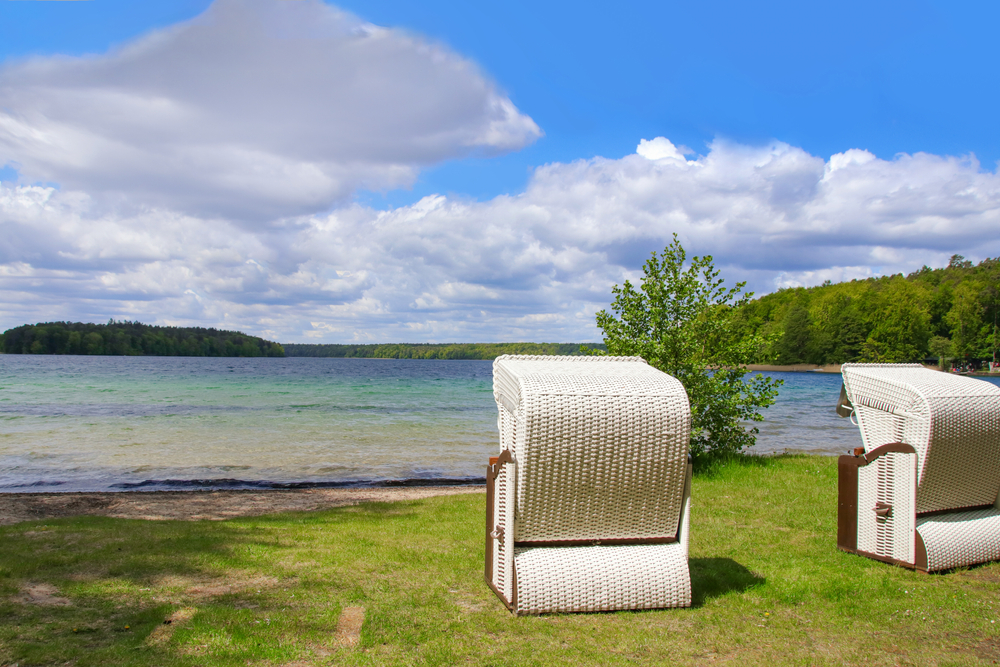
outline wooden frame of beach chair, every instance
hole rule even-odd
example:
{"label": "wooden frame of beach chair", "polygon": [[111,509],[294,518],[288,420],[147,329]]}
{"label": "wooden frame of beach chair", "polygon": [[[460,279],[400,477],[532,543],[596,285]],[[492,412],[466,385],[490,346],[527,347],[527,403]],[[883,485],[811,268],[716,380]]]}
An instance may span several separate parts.
{"label": "wooden frame of beach chair", "polygon": [[692,604],[688,562],[688,531],[691,472],[688,454],[691,421],[688,397],[680,382],[636,357],[568,357],[503,355],[494,362],[494,394],[498,408],[501,455],[491,458],[487,469],[486,582],[515,614],[679,607]]}
{"label": "wooden frame of beach chair", "polygon": [[1000,559],[1000,387],[987,382],[927,369],[917,364],[844,364],[842,371],[844,382],[837,411],[842,417],[856,417],[865,447],[839,459],[838,544],[839,549],[926,572],[942,570]]}

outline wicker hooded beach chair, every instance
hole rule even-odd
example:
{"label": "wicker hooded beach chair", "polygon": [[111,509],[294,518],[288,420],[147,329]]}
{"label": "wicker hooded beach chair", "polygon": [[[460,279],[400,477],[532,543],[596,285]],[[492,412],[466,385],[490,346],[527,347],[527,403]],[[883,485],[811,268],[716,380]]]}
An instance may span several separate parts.
{"label": "wicker hooded beach chair", "polygon": [[499,411],[500,455],[490,459],[487,475],[486,581],[507,606],[516,614],[680,607],[692,604],[688,564],[688,523],[691,470],[688,460],[690,409],[685,390],[678,380],[649,366],[639,357],[568,357],[504,355],[494,361],[494,394]]}
{"label": "wicker hooded beach chair", "polygon": [[1000,559],[1000,388],[988,382],[930,370],[916,364],[845,364],[842,368],[844,383],[837,411],[842,416],[856,416],[864,444],[854,455],[839,458],[838,545],[841,549],[926,572],[942,570]]}

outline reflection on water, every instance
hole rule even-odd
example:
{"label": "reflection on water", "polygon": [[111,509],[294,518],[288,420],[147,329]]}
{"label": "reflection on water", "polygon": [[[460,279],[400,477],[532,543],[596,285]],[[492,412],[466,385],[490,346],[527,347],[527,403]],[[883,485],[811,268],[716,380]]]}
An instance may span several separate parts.
{"label": "reflection on water", "polygon": [[[486,458],[498,447],[490,361],[323,359],[221,359],[162,357],[96,357],[0,355],[0,490],[79,490],[331,484],[388,480],[429,480],[481,478]],[[771,373],[785,380],[777,404],[766,411],[755,452],[799,450],[840,455],[861,443],[856,427],[834,414],[841,380],[839,374]]]}

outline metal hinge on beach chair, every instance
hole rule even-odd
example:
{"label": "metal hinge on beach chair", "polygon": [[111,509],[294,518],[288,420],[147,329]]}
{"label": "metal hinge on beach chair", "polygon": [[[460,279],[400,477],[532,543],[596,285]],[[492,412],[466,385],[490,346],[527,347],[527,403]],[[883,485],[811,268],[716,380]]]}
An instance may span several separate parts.
{"label": "metal hinge on beach chair", "polygon": [[691,598],[687,553],[691,469],[687,457],[690,434],[690,412],[686,392],[677,380],[652,368],[638,358],[500,356],[494,364],[494,392],[498,408],[501,454],[491,458],[487,469],[486,582],[515,614],[689,606]]}
{"label": "metal hinge on beach chair", "polygon": [[485,579],[492,589],[511,609],[516,593],[516,586],[512,576],[513,538],[513,514],[510,510],[516,476],[516,464],[510,450],[506,450],[498,457],[490,457],[486,475],[487,483],[487,498]]}
{"label": "metal hinge on beach chair", "polygon": [[844,383],[836,411],[842,416],[856,417],[865,446],[838,460],[838,547],[843,550],[926,572],[1000,560],[1000,387],[978,380],[953,376],[912,364],[845,364],[842,368]]}

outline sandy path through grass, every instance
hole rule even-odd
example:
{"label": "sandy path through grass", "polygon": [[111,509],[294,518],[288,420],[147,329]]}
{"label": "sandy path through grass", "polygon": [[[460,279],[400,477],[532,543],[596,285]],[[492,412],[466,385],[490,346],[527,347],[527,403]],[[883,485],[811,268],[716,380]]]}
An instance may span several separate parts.
{"label": "sandy path through grass", "polygon": [[182,491],[172,492],[34,493],[0,494],[0,526],[32,520],[43,520],[79,516],[104,516],[116,518],[156,520],[220,520],[292,511],[309,511],[353,505],[360,503],[416,500],[435,496],[485,492],[485,486],[423,486],[277,490]]}

